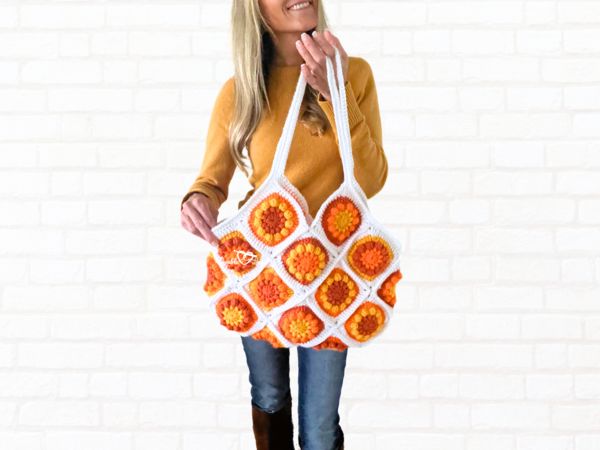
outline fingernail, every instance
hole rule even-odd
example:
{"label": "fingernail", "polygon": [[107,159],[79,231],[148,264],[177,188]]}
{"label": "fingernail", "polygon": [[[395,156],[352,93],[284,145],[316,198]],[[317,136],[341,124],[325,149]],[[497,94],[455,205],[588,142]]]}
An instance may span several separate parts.
{"label": "fingernail", "polygon": [[307,38],[308,36],[309,35],[305,32],[304,31],[301,35],[302,38]]}
{"label": "fingernail", "polygon": [[312,35],[314,38],[317,34],[317,31],[315,31],[317,30],[313,31]]}

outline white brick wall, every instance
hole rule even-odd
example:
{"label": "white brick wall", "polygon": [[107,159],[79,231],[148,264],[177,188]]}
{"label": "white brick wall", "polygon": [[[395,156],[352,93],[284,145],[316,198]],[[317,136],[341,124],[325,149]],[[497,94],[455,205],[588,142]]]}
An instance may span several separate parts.
{"label": "white brick wall", "polygon": [[[386,187],[371,202],[372,211],[404,242],[403,271],[394,321],[374,346],[350,351],[340,412],[349,450],[600,450],[600,1],[565,0],[465,1],[326,1],[331,26],[350,54],[364,56],[372,65],[377,83],[390,173]],[[179,202],[200,165],[210,111],[219,86],[232,73],[228,34],[230,1],[21,2],[6,0],[0,7],[0,448],[10,450],[142,450],[252,449],[248,375],[240,338],[227,334],[208,310],[202,289],[208,245],[180,227]],[[230,215],[249,186],[238,171],[221,214]],[[292,352],[292,390],[297,406],[297,359]]]}

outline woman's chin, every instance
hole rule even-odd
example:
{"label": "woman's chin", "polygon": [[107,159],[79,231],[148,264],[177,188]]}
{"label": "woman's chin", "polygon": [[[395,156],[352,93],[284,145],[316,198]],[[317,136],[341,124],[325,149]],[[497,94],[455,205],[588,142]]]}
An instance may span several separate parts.
{"label": "woman's chin", "polygon": [[317,26],[317,18],[316,15],[313,19],[309,17],[294,21],[294,28],[295,28],[300,31],[304,31],[310,34],[314,30],[316,30]]}

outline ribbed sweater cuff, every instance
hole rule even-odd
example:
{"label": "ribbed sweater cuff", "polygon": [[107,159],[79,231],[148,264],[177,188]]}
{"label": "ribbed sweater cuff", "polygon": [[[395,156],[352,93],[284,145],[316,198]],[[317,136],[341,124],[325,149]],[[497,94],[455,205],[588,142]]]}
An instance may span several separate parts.
{"label": "ribbed sweater cuff", "polygon": [[213,190],[203,185],[193,185],[184,196],[181,201],[181,210],[185,201],[194,193],[202,193],[208,196],[212,202],[216,209],[219,209],[220,203]]}
{"label": "ribbed sweater cuff", "polygon": [[[357,102],[357,100],[349,80],[345,80],[345,89],[347,105],[349,127],[351,129],[364,118],[364,116]],[[335,116],[333,110],[333,104],[325,98],[319,93],[317,101],[329,119],[331,125],[335,130]]]}

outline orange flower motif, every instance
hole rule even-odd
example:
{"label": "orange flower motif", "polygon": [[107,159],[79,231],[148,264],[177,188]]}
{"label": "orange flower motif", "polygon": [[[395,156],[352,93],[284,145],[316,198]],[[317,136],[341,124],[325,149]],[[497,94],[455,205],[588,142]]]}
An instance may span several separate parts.
{"label": "orange flower motif", "polygon": [[292,289],[286,285],[273,268],[268,266],[253,280],[248,285],[250,294],[252,298],[263,310],[268,311],[286,302],[294,293]]}
{"label": "orange flower motif", "polygon": [[255,207],[250,214],[249,221],[249,225],[256,237],[265,244],[271,246],[277,245],[293,232],[297,227],[299,222],[296,212],[288,200],[276,193],[272,193]]}
{"label": "orange flower motif", "polygon": [[374,303],[367,301],[358,307],[356,311],[351,315],[345,323],[345,328],[348,334],[357,341],[363,342],[372,338],[381,331],[385,321],[385,314],[382,308]]}
{"label": "orange flower motif", "polygon": [[320,334],[324,327],[324,324],[314,313],[308,306],[302,305],[290,309],[284,312],[280,318],[278,324],[282,333],[290,342],[298,344],[307,342]]}
{"label": "orange flower motif", "polygon": [[215,306],[217,314],[220,319],[221,324],[230,330],[238,332],[245,332],[251,328],[257,320],[257,316],[250,304],[240,295],[236,293],[229,293],[217,302]]}
{"label": "orange flower motif", "polygon": [[358,295],[358,287],[356,283],[343,269],[335,267],[315,292],[315,298],[320,307],[331,316],[336,317],[350,305]]}
{"label": "orange flower motif", "polygon": [[321,350],[328,349],[326,350],[344,351],[348,346],[342,341],[338,338],[334,336],[330,336],[319,344],[311,348],[317,350]]}
{"label": "orange flower motif", "polygon": [[218,250],[219,255],[229,269],[235,272],[236,274],[241,275],[252,270],[260,259],[260,253],[250,245],[240,231],[232,231],[221,238],[219,243]]}
{"label": "orange flower motif", "polygon": [[264,340],[271,344],[275,348],[281,348],[285,347],[277,337],[273,333],[266,325],[265,327],[251,335],[252,338],[259,340]]}
{"label": "orange flower motif", "polygon": [[345,196],[340,196],[328,204],[322,217],[322,225],[325,233],[329,240],[336,245],[340,245],[344,242],[357,230],[361,223],[362,218],[359,210],[351,199]]}
{"label": "orange flower motif", "polygon": [[378,236],[373,235],[369,235],[361,238],[352,244],[347,257],[348,262],[352,269],[363,278],[368,280],[372,280],[385,270],[388,266],[393,258],[393,254],[389,245],[385,240]]}
{"label": "orange flower motif", "polygon": [[207,277],[204,286],[204,291],[210,296],[214,295],[218,291],[224,286],[225,279],[225,275],[215,260],[212,252],[210,251],[206,261],[207,265]]}
{"label": "orange flower motif", "polygon": [[389,275],[383,282],[377,292],[378,296],[382,299],[388,304],[393,307],[396,302],[396,294],[395,287],[398,281],[402,280],[402,275],[400,270],[396,270]]}
{"label": "orange flower motif", "polygon": [[315,278],[319,276],[328,262],[329,258],[326,250],[318,240],[312,237],[308,237],[296,241],[285,250],[282,256],[282,260],[285,267],[289,274],[302,284],[310,284]]}

